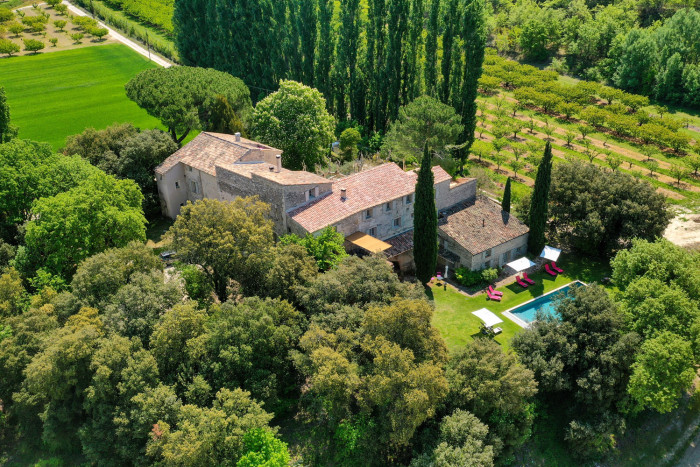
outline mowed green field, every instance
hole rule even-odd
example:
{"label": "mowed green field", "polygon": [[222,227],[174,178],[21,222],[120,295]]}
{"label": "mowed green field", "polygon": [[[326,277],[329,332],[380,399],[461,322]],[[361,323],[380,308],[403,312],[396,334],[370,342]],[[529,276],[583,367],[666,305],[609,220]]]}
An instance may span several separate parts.
{"label": "mowed green field", "polygon": [[114,123],[130,122],[139,128],[150,128],[161,127],[159,121],[128,99],[123,86],[139,72],[157,66],[122,44],[110,44],[60,52],[0,59],[0,85],[5,87],[13,123],[20,127],[20,138],[49,142],[56,150],[63,146],[67,136],[81,132],[88,127],[102,129]]}

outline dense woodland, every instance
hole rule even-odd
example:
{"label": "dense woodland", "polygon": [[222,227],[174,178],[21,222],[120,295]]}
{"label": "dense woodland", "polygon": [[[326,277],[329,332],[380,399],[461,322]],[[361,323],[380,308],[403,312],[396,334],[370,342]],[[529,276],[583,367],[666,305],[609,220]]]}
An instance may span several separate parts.
{"label": "dense woodland", "polygon": [[[585,262],[595,258],[608,266],[613,287],[577,287],[556,302],[559,319],[542,317],[514,337],[507,352],[492,339],[476,337],[452,353],[431,321],[436,307],[424,285],[434,272],[436,217],[431,166],[435,160],[458,173],[470,153],[479,158],[507,146],[506,137],[523,129],[513,117],[525,107],[580,120],[583,141],[590,126],[681,156],[694,144],[672,117],[644,112],[649,98],[596,83],[560,84],[555,73],[508,60],[484,48],[490,32],[500,53],[531,55],[526,37],[544,38],[544,55],[560,55],[567,45],[537,32],[537,21],[567,22],[574,5],[594,18],[619,5],[497,4],[474,0],[395,0],[207,2],[176,0],[174,28],[185,66],[145,71],[126,84],[127,96],[162,122],[167,131],[138,129],[127,123],[73,135],[59,154],[43,143],[19,140],[0,87],[0,451],[0,462],[20,463],[42,457],[56,463],[98,465],[365,466],[486,466],[528,463],[537,422],[556,416],[562,423],[550,434],[581,464],[610,460],[629,423],[648,413],[672,413],[691,390],[700,358],[700,256],[659,239],[672,216],[664,196],[639,177],[575,159],[553,162],[552,143],[528,148],[536,181],[531,194],[514,199],[511,211],[531,227],[530,250],[536,255],[547,241]],[[228,202],[205,200],[186,205],[157,248],[146,244],[148,224],[159,220],[153,169],[182,144],[193,130],[242,132],[283,150],[285,167],[310,170],[333,162],[354,162],[360,150],[405,163],[420,163],[415,209],[418,282],[401,281],[383,258],[347,256],[341,235],[329,228],[317,237],[274,237],[268,206],[255,197]],[[658,35],[694,12],[673,7],[630,3],[631,30],[615,29],[621,47],[632,33]],[[515,102],[497,101],[500,125],[490,123],[475,101],[478,88],[486,97],[508,89]],[[578,74],[609,65],[609,48]],[[496,138],[473,144],[475,129],[488,126]],[[168,265],[157,255],[165,248],[177,254]],[[647,89],[626,88],[655,96],[656,74]],[[334,139],[340,140],[339,153],[328,153]]]}

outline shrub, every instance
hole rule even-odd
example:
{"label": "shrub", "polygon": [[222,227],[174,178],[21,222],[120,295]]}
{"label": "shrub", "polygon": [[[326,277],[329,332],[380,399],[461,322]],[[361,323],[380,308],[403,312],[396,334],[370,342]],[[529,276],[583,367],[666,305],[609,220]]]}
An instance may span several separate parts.
{"label": "shrub", "polygon": [[0,39],[0,54],[6,54],[10,56],[20,51],[20,46],[13,42],[8,39]]}
{"label": "shrub", "polygon": [[67,5],[61,3],[61,4],[58,5],[54,7],[55,11],[60,15],[65,15],[68,9]]}
{"label": "shrub", "polygon": [[25,50],[28,51],[36,53],[40,50],[42,50],[45,46],[45,44],[41,41],[34,39],[24,39],[23,41]]}
{"label": "shrub", "polygon": [[53,8],[54,8],[63,2],[61,1],[63,0],[46,0],[46,3],[52,7]]}
{"label": "shrub", "polygon": [[52,47],[56,47],[57,46],[58,38],[50,38],[49,41],[52,45]]}
{"label": "shrub", "polygon": [[491,283],[495,282],[498,279],[499,275],[499,271],[495,268],[486,268],[488,269],[483,269],[481,272],[481,277],[484,282]]}
{"label": "shrub", "polygon": [[468,287],[474,286],[480,284],[483,280],[481,271],[473,271],[469,269],[464,267],[460,267],[455,270],[455,276],[457,281],[462,285]]}
{"label": "shrub", "polygon": [[25,26],[17,22],[9,23],[8,30],[11,32],[17,37],[18,37],[24,32]]}
{"label": "shrub", "polygon": [[73,40],[75,44],[80,44],[84,36],[84,34],[80,33],[75,33],[70,35],[71,39]]}
{"label": "shrub", "polygon": [[67,23],[67,21],[63,20],[55,20],[53,24],[58,30],[63,31]]}
{"label": "shrub", "polygon": [[0,8],[0,23],[3,23],[11,20],[14,18],[14,14],[11,10],[4,8]]}
{"label": "shrub", "polygon": [[100,40],[102,40],[108,33],[108,29],[104,28],[92,28],[91,29],[87,32]]}

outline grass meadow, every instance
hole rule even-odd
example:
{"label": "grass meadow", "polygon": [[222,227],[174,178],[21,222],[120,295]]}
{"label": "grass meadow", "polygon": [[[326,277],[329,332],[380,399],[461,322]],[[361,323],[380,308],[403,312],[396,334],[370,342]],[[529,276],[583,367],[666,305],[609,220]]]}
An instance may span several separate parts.
{"label": "grass meadow", "polygon": [[102,129],[114,123],[130,122],[141,128],[161,127],[159,121],[149,115],[126,97],[124,85],[139,72],[157,66],[122,44],[110,44],[54,53],[13,57],[0,59],[0,85],[5,87],[13,123],[19,127],[19,137],[33,140],[49,142],[56,150],[63,146],[67,136],[81,132],[88,127]]}

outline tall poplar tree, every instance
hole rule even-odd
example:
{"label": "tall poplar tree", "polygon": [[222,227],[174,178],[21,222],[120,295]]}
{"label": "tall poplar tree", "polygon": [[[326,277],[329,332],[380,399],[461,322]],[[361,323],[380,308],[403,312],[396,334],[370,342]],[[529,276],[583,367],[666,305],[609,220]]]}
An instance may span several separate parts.
{"label": "tall poplar tree", "polygon": [[314,68],[316,47],[317,35],[318,13],[318,0],[300,0],[299,12],[298,29],[300,36],[301,70],[301,81],[308,86],[312,86],[315,84],[314,79]]}
{"label": "tall poplar tree", "polygon": [[315,75],[315,86],[324,96],[326,100],[329,112],[333,113],[333,103],[334,97],[332,91],[331,74],[331,70],[334,59],[335,43],[335,35],[333,31],[332,21],[335,3],[334,0],[319,0],[318,7],[318,26],[317,55]]}
{"label": "tall poplar tree", "polygon": [[442,75],[440,98],[442,102],[449,105],[450,101],[450,92],[453,48],[455,37],[458,31],[459,25],[459,4],[460,0],[448,0],[447,7],[444,16],[444,27],[442,40],[443,52],[441,67]]}
{"label": "tall poplar tree", "polygon": [[424,284],[428,283],[435,272],[437,264],[438,241],[437,236],[437,211],[435,202],[434,175],[432,171],[432,156],[426,143],[420,169],[418,176],[415,191],[413,247],[416,276],[420,282]]}
{"label": "tall poplar tree", "polygon": [[432,97],[437,97],[437,86],[438,72],[437,68],[438,54],[438,41],[440,21],[440,0],[432,0],[430,7],[430,11],[427,26],[427,34],[425,46],[425,63],[424,72],[425,90],[426,94]]}
{"label": "tall poplar tree", "polygon": [[209,50],[206,46],[209,39],[209,28],[206,21],[206,6],[208,2],[205,0],[178,0],[174,1],[173,21],[175,36],[175,44],[178,51],[180,61],[183,65],[192,66],[209,66],[208,61]]}
{"label": "tall poplar tree", "polygon": [[421,59],[424,55],[424,43],[423,39],[425,7],[424,0],[412,0],[408,33],[407,38],[405,63],[404,67],[406,71],[404,78],[402,97],[402,105],[412,101],[421,94]]}
{"label": "tall poplar tree", "polygon": [[463,132],[460,139],[464,145],[459,151],[460,173],[464,170],[464,166],[474,140],[474,133],[476,129],[476,99],[479,86],[479,81],[484,63],[484,53],[486,49],[486,19],[484,7],[484,0],[469,0],[464,11],[462,22],[462,38],[461,43],[464,62],[461,77],[459,96],[455,96],[455,108],[462,117]]}
{"label": "tall poplar tree", "polygon": [[548,217],[548,204],[551,181],[552,161],[552,152],[551,143],[548,141],[545,146],[544,155],[538,169],[531,201],[529,217],[529,231],[528,245],[530,253],[535,255],[539,254],[544,247],[545,243],[545,230]]}
{"label": "tall poplar tree", "polygon": [[505,187],[502,202],[502,210],[506,212],[510,213],[511,207],[511,179],[512,178],[508,177]]}
{"label": "tall poplar tree", "polygon": [[385,112],[386,104],[385,56],[386,38],[386,18],[387,10],[386,0],[368,0],[368,19],[366,33],[367,43],[365,65],[365,71],[368,85],[367,96],[367,126],[370,130],[383,131],[383,116]]}
{"label": "tall poplar tree", "polygon": [[386,115],[384,121],[392,121],[396,119],[401,102],[403,60],[404,56],[403,49],[406,35],[408,27],[407,23],[410,12],[409,4],[409,0],[391,0],[389,7],[389,20],[388,24],[389,40],[387,47],[386,76],[388,91]]}
{"label": "tall poplar tree", "polygon": [[462,170],[468,154],[473,143],[477,120],[477,105],[476,101],[478,89],[478,81],[482,73],[487,35],[485,20],[485,11],[484,0],[469,0],[464,11],[462,30],[462,47],[464,59],[463,70],[461,78],[461,90],[456,109],[461,116],[464,127],[461,139],[464,145],[460,152],[460,170]]}
{"label": "tall poplar tree", "polygon": [[346,120],[348,111],[348,100],[354,103],[351,98],[355,92],[358,92],[354,74],[357,72],[357,62],[360,34],[360,0],[340,0],[340,25],[336,47],[336,57],[334,73],[334,90],[336,106],[335,111],[339,121]]}

